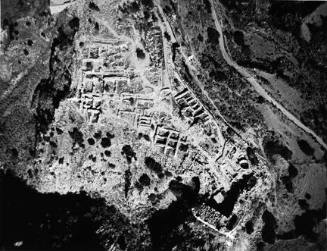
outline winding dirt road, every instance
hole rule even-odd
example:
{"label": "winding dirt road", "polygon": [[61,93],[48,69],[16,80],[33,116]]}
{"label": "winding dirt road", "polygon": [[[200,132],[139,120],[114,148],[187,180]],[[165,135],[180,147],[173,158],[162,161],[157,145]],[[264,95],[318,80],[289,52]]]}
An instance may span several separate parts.
{"label": "winding dirt road", "polygon": [[231,59],[226,50],[224,42],[224,38],[222,30],[222,26],[217,17],[215,6],[212,0],[210,0],[211,6],[211,11],[212,17],[215,23],[216,28],[219,33],[219,45],[221,53],[223,57],[226,62],[243,76],[252,86],[258,94],[259,94],[269,102],[279,109],[285,116],[295,124],[304,131],[309,134],[327,151],[327,144],[312,130],[306,126],[297,118],[266,92],[266,90],[261,86],[253,75],[247,71],[247,69],[239,65]]}

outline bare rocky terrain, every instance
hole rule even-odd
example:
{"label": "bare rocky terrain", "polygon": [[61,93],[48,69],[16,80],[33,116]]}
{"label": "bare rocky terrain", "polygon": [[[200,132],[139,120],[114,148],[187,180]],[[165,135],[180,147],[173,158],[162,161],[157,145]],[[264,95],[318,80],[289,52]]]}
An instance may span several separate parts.
{"label": "bare rocky terrain", "polygon": [[3,250],[310,250],[326,250],[327,145],[326,118],[327,100],[326,83],[327,69],[326,4],[322,2],[305,2],[206,0],[25,0],[1,0],[0,99],[0,245]]}

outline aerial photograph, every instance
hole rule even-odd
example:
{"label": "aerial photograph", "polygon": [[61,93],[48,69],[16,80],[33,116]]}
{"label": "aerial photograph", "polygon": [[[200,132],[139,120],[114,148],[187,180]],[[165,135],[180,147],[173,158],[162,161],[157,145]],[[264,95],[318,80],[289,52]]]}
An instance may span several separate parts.
{"label": "aerial photograph", "polygon": [[327,1],[288,0],[0,0],[0,251],[237,251],[327,251]]}

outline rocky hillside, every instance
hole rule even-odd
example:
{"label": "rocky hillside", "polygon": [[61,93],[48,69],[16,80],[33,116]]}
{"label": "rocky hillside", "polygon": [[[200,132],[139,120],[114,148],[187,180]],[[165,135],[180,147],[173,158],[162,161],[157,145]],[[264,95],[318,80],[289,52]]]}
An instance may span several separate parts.
{"label": "rocky hillside", "polygon": [[2,0],[1,5],[0,108],[0,197],[1,211],[0,246],[6,250],[324,250],[326,246],[327,136],[326,131],[326,33],[326,4],[306,2],[202,0],[86,0],[16,1]]}

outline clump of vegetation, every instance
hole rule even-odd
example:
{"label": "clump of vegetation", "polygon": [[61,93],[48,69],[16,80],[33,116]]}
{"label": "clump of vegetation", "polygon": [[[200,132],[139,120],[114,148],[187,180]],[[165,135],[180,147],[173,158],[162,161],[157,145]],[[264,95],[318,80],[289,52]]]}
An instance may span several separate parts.
{"label": "clump of vegetation", "polygon": [[[114,138],[114,135],[113,135],[109,133],[108,133],[105,135],[107,136],[102,138],[100,143],[103,148],[107,148],[111,146],[111,139]],[[101,132],[97,132],[94,136],[96,137],[94,138],[97,138],[101,137]]]}
{"label": "clump of vegetation", "polygon": [[276,236],[275,230],[277,227],[277,223],[275,218],[273,214],[267,210],[265,210],[262,216],[262,219],[264,223],[262,230],[262,240],[266,242],[272,244],[275,242]]}
{"label": "clump of vegetation", "polygon": [[145,54],[143,50],[139,48],[136,49],[136,54],[139,59],[144,59],[145,58]]}
{"label": "clump of vegetation", "polygon": [[300,146],[301,151],[305,153],[307,155],[312,155],[314,154],[314,150],[308,143],[308,142],[302,139],[301,139],[297,141],[299,148]]}
{"label": "clump of vegetation", "polygon": [[89,8],[95,11],[100,11],[99,7],[93,2],[90,2],[89,4]]}
{"label": "clump of vegetation", "polygon": [[284,185],[286,189],[289,193],[292,193],[294,190],[292,180],[294,178],[298,175],[298,171],[295,167],[295,166],[290,163],[288,169],[288,175],[284,176],[280,178]]}
{"label": "clump of vegetation", "polygon": [[220,36],[217,30],[211,27],[208,27],[207,29],[208,41],[209,43],[214,45],[217,44],[218,44],[219,36]]}
{"label": "clump of vegetation", "polygon": [[73,140],[73,145],[75,146],[77,143],[80,147],[84,147],[83,141],[84,142],[83,134],[78,128],[74,127],[73,130],[74,131],[69,131],[69,134],[70,136]]}
{"label": "clump of vegetation", "polygon": [[152,158],[150,157],[145,157],[145,163],[146,167],[150,169],[152,171],[156,173],[158,177],[162,178],[164,175],[163,173],[163,169],[161,165]]}
{"label": "clump of vegetation", "polygon": [[122,155],[125,155],[126,158],[129,165],[131,163],[132,159],[135,159],[136,161],[136,154],[130,145],[124,145],[122,149]]}
{"label": "clump of vegetation", "polygon": [[275,161],[273,157],[278,154],[279,155],[283,157],[284,159],[289,160],[292,156],[292,151],[289,150],[288,147],[283,144],[278,138],[273,136],[274,135],[268,135],[270,136],[266,136],[263,141],[263,145],[264,151],[268,159],[273,163],[275,163]]}

